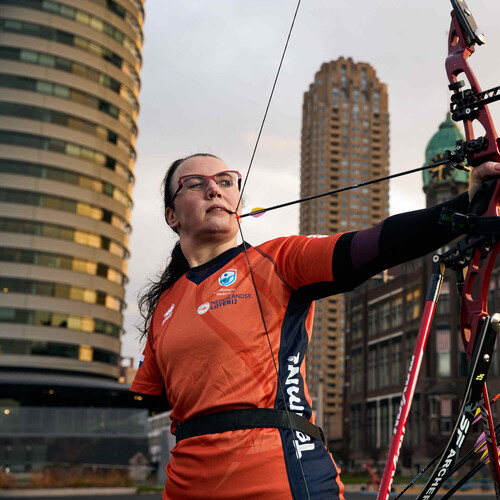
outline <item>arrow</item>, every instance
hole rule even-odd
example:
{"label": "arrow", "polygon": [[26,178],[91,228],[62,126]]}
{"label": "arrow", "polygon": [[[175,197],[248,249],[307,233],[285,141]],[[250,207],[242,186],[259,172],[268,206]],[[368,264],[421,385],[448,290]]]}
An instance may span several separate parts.
{"label": "arrow", "polygon": [[235,217],[239,219],[250,216],[255,217],[259,217],[263,215],[267,212],[288,206],[320,198],[366,186],[379,182],[426,170],[444,164],[452,164],[453,167],[462,170],[469,170],[469,168],[459,163],[448,160],[445,160],[438,162],[402,172],[371,180],[364,181],[360,183],[322,193],[280,204],[266,208],[254,208],[249,212]]}
{"label": "arrow", "polygon": [[[486,445],[485,436],[484,431],[478,438],[472,448],[455,466],[449,473],[444,480],[448,478],[475,454],[480,452],[482,447]],[[398,500],[431,466],[441,457],[442,453],[441,452],[433,458],[431,462],[427,464],[403,490],[396,496],[394,500]],[[480,408],[478,408],[477,415],[472,424],[474,424],[481,418],[480,413]],[[500,397],[500,393],[491,399],[490,403],[496,402],[496,400]],[[500,429],[500,423],[494,429],[495,435]],[[484,455],[481,458],[482,461]],[[481,462],[482,465],[485,465]]]}

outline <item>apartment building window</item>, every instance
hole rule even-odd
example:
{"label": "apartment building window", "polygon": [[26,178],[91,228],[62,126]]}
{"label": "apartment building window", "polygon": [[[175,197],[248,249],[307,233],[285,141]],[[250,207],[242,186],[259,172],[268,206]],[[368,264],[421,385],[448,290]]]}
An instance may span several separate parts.
{"label": "apartment building window", "polygon": [[430,430],[431,434],[447,436],[451,434],[453,428],[452,411],[452,398],[431,397],[430,400],[430,420],[431,426]]}
{"label": "apartment building window", "polygon": [[15,203],[43,207],[51,209],[69,212],[86,217],[109,223],[124,232],[129,233],[131,229],[127,221],[121,217],[114,215],[108,210],[75,200],[50,195],[41,193],[9,189],[0,189],[0,202]]}
{"label": "apartment building window", "polygon": [[389,344],[387,341],[380,344],[379,349],[379,385],[381,388],[390,385],[389,370]]}
{"label": "apartment building window", "polygon": [[385,400],[380,401],[380,443],[381,447],[387,447],[390,442],[390,429],[391,423],[389,419],[389,400],[385,399]]}
{"label": "apartment building window", "polygon": [[417,392],[414,396],[413,404],[411,408],[408,423],[406,437],[407,443],[411,446],[418,446],[421,444],[420,441],[420,396]]}
{"label": "apartment building window", "polygon": [[[54,342],[17,340],[7,339],[0,339],[0,351],[5,354],[48,356],[68,358],[79,359],[80,352],[79,345]],[[105,350],[93,348],[93,361],[96,361],[113,365],[118,365],[119,359],[119,355]]]}
{"label": "apartment building window", "polygon": [[443,398],[440,402],[441,409],[440,428],[440,435],[450,435],[452,431],[453,426],[452,417],[452,398]]}
{"label": "apartment building window", "polygon": [[51,179],[77,186],[110,196],[124,205],[128,208],[132,208],[132,201],[126,193],[108,182],[67,170],[38,163],[34,163],[22,161],[0,159],[0,173],[20,175],[26,175],[32,177],[38,177],[44,179]]}
{"label": "apartment building window", "polygon": [[369,306],[368,311],[368,335],[370,336],[376,334],[378,331],[378,314],[377,305],[373,304]]}
{"label": "apartment building window", "polygon": [[54,312],[8,308],[0,308],[0,322],[6,323],[43,326],[48,326],[82,331],[90,333],[97,333],[107,335],[115,338],[119,338],[121,331],[120,326],[109,322],[87,316],[83,316],[72,314]]}
{"label": "apartment building window", "polygon": [[28,264],[47,267],[71,270],[87,274],[103,277],[111,281],[122,285],[127,282],[127,277],[119,271],[112,268],[105,264],[94,261],[85,260],[65,255],[31,250],[0,247],[0,262],[8,262]]}
{"label": "apartment building window", "polygon": [[[362,68],[361,71],[361,85],[363,90],[366,90],[367,88],[367,73],[365,68]],[[363,95],[366,99],[366,95],[365,93]]]}
{"label": "apartment building window", "polygon": [[449,293],[443,293],[443,291],[439,297],[439,298],[437,306],[438,312],[440,314],[449,314],[450,310],[450,297]]}
{"label": "apartment building window", "polygon": [[377,447],[377,409],[375,401],[367,404],[367,444],[369,448],[373,449]]}
{"label": "apartment building window", "polygon": [[364,370],[362,352],[361,350],[353,351],[351,358],[351,393],[355,394],[361,392],[362,388],[362,379]]}
{"label": "apartment building window", "polygon": [[414,349],[416,343],[416,339],[418,334],[418,331],[413,331],[411,332],[407,332],[406,337],[406,358],[405,367],[409,367],[410,361],[413,355]]}
{"label": "apartment building window", "polygon": [[378,358],[377,353],[377,346],[369,346],[368,361],[368,390],[373,390],[377,388],[377,374],[379,370]]}
{"label": "apartment building window", "polygon": [[391,385],[399,385],[401,381],[401,339],[399,338],[397,339],[393,339],[391,345]]}
{"label": "apartment building window", "polygon": [[420,300],[420,289],[418,286],[414,286],[407,291],[406,296],[406,320],[411,321],[419,318],[420,316],[421,305]]}
{"label": "apartment building window", "polygon": [[403,300],[401,295],[393,298],[391,311],[391,319],[392,327],[396,327],[402,325],[403,320],[402,309]]}
{"label": "apartment building window", "polygon": [[437,372],[438,376],[442,377],[451,375],[451,357],[450,334],[449,330],[438,330],[436,337],[437,368]]}
{"label": "apartment building window", "polygon": [[351,324],[352,340],[360,340],[363,336],[363,312],[360,306],[357,308],[353,308],[351,318]]}
{"label": "apartment building window", "polygon": [[362,410],[361,405],[353,405],[351,408],[351,430],[350,439],[353,450],[360,450],[362,445],[363,439],[362,440],[364,424],[362,417]]}
{"label": "apartment building window", "polygon": [[390,300],[386,300],[380,304],[380,325],[381,331],[385,331],[391,327],[391,305]]}
{"label": "apartment building window", "polygon": [[93,304],[102,305],[110,309],[117,311],[122,311],[126,304],[119,298],[98,290],[72,285],[52,282],[24,279],[10,278],[0,277],[0,289],[3,293],[26,294],[48,296],[84,302]]}

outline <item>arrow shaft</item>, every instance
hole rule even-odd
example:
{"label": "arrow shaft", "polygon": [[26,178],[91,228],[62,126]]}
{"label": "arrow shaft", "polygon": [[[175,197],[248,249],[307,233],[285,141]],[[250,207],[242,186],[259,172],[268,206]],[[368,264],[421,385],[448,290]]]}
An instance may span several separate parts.
{"label": "arrow shaft", "polygon": [[255,216],[263,214],[270,211],[300,203],[324,197],[362,187],[387,180],[388,180],[433,168],[440,165],[450,163],[449,159],[434,163],[431,165],[427,165],[406,171],[375,179],[365,181],[352,185],[325,192],[299,199],[265,208],[237,216],[239,219],[250,216]]}

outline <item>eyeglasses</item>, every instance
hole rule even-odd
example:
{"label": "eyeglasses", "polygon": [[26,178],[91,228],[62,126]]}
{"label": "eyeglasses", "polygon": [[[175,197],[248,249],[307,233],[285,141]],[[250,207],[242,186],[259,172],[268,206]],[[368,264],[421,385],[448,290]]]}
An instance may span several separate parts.
{"label": "eyeglasses", "polygon": [[191,191],[200,191],[205,189],[211,179],[220,187],[224,189],[228,189],[231,188],[237,184],[239,191],[241,188],[241,182],[242,176],[238,171],[232,170],[228,170],[210,176],[199,174],[181,176],[178,180],[179,187],[174,194],[170,203],[171,207],[177,195],[183,187]]}

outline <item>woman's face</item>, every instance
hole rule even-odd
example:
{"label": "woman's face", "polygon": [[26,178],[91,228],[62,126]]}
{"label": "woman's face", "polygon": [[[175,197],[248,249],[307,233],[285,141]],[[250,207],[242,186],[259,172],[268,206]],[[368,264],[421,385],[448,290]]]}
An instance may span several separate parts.
{"label": "woman's face", "polygon": [[[211,178],[204,189],[193,191],[183,187],[176,196],[173,208],[167,208],[165,213],[167,221],[170,227],[177,230],[181,239],[186,238],[193,238],[200,241],[207,240],[221,241],[236,238],[238,227],[234,212],[238,203],[240,195],[237,185],[227,188],[221,187]],[[181,176],[198,174],[207,175],[212,175],[228,170],[227,166],[217,158],[201,156],[195,156],[186,160],[179,166],[174,174],[171,185],[169,188],[174,194],[178,187],[178,181]]]}

